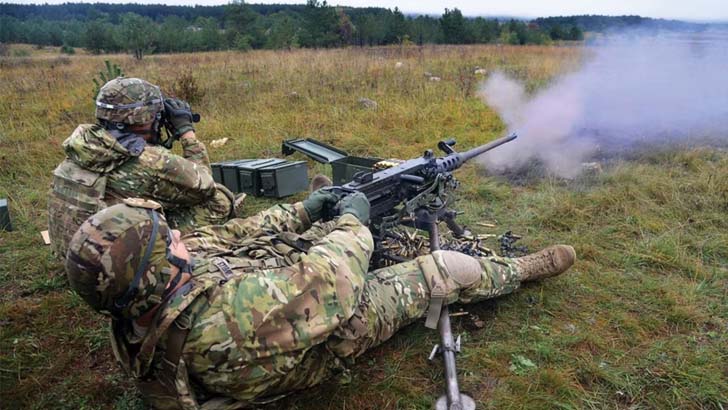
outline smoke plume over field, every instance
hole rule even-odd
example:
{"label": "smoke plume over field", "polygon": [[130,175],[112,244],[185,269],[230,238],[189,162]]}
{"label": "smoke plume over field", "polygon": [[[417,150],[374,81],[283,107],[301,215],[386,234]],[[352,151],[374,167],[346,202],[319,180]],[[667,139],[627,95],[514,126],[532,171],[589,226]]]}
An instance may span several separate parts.
{"label": "smoke plume over field", "polygon": [[586,60],[580,69],[553,80],[551,85],[531,95],[525,93],[524,85],[500,72],[493,73],[478,91],[485,102],[497,111],[510,130],[519,133],[518,139],[483,156],[482,160],[490,171],[501,172],[531,164],[533,160],[540,161],[553,174],[564,177],[573,177],[581,171],[581,163],[601,154],[629,152],[633,148],[667,143],[690,143],[707,139],[728,141],[728,36],[724,33],[703,33],[699,34],[623,35],[610,37],[588,48]]}

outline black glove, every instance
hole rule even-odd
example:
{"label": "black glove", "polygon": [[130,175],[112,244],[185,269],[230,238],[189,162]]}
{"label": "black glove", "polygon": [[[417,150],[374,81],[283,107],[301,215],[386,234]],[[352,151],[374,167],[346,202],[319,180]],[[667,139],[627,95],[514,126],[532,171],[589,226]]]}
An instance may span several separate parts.
{"label": "black glove", "polygon": [[359,192],[355,192],[344,197],[339,201],[338,206],[340,211],[340,215],[351,214],[358,218],[361,223],[366,224],[369,222],[370,212],[370,204],[365,194]]}
{"label": "black glove", "polygon": [[183,134],[189,131],[194,131],[193,123],[195,118],[188,103],[179,99],[167,98],[164,100],[165,112],[165,125],[169,127],[175,139],[179,139]]}
{"label": "black glove", "polygon": [[325,216],[333,216],[334,212],[331,211],[339,201],[340,196],[335,193],[331,190],[326,188],[323,188],[311,193],[307,199],[302,202],[304,207],[307,212],[312,223],[321,219]]}

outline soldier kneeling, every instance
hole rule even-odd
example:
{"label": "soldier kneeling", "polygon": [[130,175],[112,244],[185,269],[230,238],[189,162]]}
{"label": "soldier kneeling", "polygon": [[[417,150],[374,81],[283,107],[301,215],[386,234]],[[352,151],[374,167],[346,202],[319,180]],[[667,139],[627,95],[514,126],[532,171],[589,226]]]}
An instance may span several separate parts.
{"label": "soldier kneeling", "polygon": [[[196,138],[190,106],[184,101],[164,97],[158,87],[141,79],[119,77],[108,82],[100,90],[96,102],[96,124],[82,124],[62,143],[67,158],[55,169],[53,183],[49,196],[49,230],[53,252],[60,257],[65,257],[68,243],[81,224],[96,212],[130,197],[138,197],[155,200],[165,207],[168,222],[172,227],[185,231],[207,225],[224,223],[231,215],[233,208],[233,194],[223,186],[214,183],[205,146]],[[173,140],[180,140],[184,154],[180,157],[168,150]],[[162,141],[160,128],[163,124],[172,135],[170,140]]]}
{"label": "soldier kneeling", "polygon": [[[360,354],[390,338],[400,328],[426,315],[432,286],[445,290],[447,303],[471,303],[512,292],[523,282],[562,273],[574,263],[575,253],[571,246],[558,245],[522,258],[477,258],[450,251],[439,251],[394,266],[368,272],[373,246],[372,234],[362,222],[369,219],[369,204],[361,193],[342,198],[321,189],[302,202],[291,205],[278,205],[247,219],[233,219],[223,225],[206,227],[180,239],[179,232],[170,229],[157,204],[131,201],[104,209],[86,221],[73,238],[65,265],[71,284],[77,293],[96,310],[112,318],[114,352],[125,371],[134,377],[148,403],[157,409],[233,409],[272,401],[296,390],[305,389],[345,370]],[[311,226],[335,206],[341,216],[333,222]],[[303,238],[312,243],[305,249],[292,245]]]}

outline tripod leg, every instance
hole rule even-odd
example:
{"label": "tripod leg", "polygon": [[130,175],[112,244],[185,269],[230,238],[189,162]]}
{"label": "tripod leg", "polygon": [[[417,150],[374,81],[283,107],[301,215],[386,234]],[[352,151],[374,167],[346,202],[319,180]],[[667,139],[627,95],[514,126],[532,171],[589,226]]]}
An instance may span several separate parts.
{"label": "tripod leg", "polygon": [[[426,325],[432,326],[433,318],[439,312],[439,318],[437,325],[441,338],[440,351],[443,357],[446,379],[446,395],[441,397],[435,404],[435,410],[475,410],[474,401],[469,396],[461,394],[459,388],[455,356],[456,348],[452,332],[448,307],[445,301],[444,297],[436,297],[433,292]],[[433,252],[440,249],[439,238],[439,230],[436,221],[432,221],[429,225],[430,243],[430,248]],[[451,216],[449,220],[457,226]]]}

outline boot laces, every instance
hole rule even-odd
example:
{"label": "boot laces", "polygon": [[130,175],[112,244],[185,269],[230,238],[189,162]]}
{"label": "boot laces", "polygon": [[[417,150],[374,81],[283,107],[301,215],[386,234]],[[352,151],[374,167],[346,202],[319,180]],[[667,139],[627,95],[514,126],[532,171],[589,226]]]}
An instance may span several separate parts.
{"label": "boot laces", "polygon": [[519,265],[524,268],[525,271],[530,272],[552,271],[556,268],[555,263],[554,250],[548,249],[537,253],[520,258],[518,258]]}

